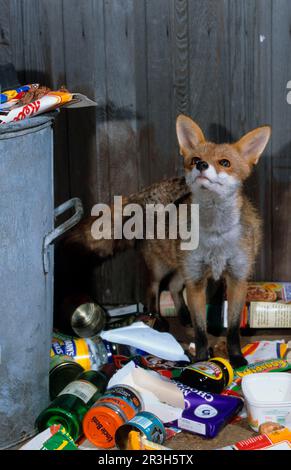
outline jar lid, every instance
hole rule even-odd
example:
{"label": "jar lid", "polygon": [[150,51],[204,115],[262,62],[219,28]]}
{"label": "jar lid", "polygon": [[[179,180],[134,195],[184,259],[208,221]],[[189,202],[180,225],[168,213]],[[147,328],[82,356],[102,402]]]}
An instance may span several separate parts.
{"label": "jar lid", "polygon": [[103,448],[111,448],[115,446],[115,433],[118,428],[125,423],[125,419],[117,412],[111,407],[99,405],[88,411],[83,421],[83,430],[85,435],[88,440],[98,447]]}
{"label": "jar lid", "polygon": [[226,386],[230,385],[233,381],[234,377],[234,372],[232,367],[230,363],[227,359],[219,357],[215,357],[210,360],[221,362],[226,368],[227,369],[229,378],[228,377],[228,382],[226,385]]}

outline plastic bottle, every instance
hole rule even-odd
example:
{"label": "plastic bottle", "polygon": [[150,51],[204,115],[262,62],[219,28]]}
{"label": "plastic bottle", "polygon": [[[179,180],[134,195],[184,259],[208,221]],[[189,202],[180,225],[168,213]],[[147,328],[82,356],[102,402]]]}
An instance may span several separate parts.
{"label": "plastic bottle", "polygon": [[102,395],[105,391],[110,377],[113,371],[105,369],[101,371],[86,371],[80,374],[77,379],[67,385],[46,409],[41,412],[36,421],[37,430],[40,432],[53,425],[57,424],[61,424],[75,441],[82,435],[82,420],[86,413],[91,407]]}
{"label": "plastic bottle", "polygon": [[58,333],[54,333],[50,355],[52,359],[55,355],[68,356],[72,358],[86,370],[99,370],[103,365],[113,362],[113,356],[124,356],[129,357],[137,353],[137,349],[105,341],[98,336],[87,338],[82,338],[72,337]]}
{"label": "plastic bottle", "polygon": [[72,337],[60,334],[54,334],[50,356],[53,357],[56,355],[65,355],[72,358],[86,370],[99,370],[102,366],[110,362],[110,352],[101,338],[97,336],[90,338],[82,338]]}
{"label": "plastic bottle", "polygon": [[183,384],[197,389],[219,394],[227,386],[233,381],[234,373],[233,369],[230,364],[226,359],[217,357],[209,360],[210,361],[203,361],[192,364],[186,367],[182,372],[178,380]]}

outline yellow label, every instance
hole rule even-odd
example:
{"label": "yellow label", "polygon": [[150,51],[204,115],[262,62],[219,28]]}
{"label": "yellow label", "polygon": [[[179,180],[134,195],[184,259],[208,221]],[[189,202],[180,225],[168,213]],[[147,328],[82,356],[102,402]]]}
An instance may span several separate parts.
{"label": "yellow label", "polygon": [[50,356],[52,357],[56,355],[64,355],[68,356],[72,358],[86,370],[90,370],[92,366],[91,361],[91,356],[88,344],[85,338],[72,338],[67,339],[53,338],[51,351]]}

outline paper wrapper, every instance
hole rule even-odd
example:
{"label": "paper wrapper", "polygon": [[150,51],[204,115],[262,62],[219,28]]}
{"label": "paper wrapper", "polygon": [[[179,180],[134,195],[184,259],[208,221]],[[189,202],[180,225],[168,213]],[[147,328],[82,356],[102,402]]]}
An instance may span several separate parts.
{"label": "paper wrapper", "polygon": [[59,106],[72,100],[72,94],[64,92],[51,92],[39,99],[23,106],[12,109],[8,114],[0,114],[0,122],[1,124],[18,121],[34,116],[47,112],[56,108]]}

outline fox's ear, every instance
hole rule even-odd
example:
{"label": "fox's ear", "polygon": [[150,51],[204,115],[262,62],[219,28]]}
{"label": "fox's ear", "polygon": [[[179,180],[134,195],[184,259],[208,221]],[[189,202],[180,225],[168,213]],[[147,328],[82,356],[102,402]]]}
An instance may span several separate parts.
{"label": "fox's ear", "polygon": [[196,147],[200,143],[204,142],[205,140],[203,133],[199,126],[190,118],[182,114],[177,117],[176,124],[176,130],[181,154],[185,157],[186,152]]}
{"label": "fox's ear", "polygon": [[264,150],[269,140],[271,133],[271,126],[264,126],[253,130],[248,133],[244,136],[237,142],[234,144],[235,148],[239,151],[240,155],[244,157],[248,162],[251,165],[257,164],[260,156]]}

